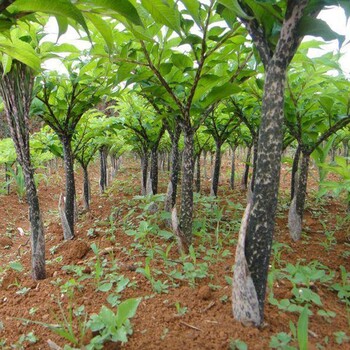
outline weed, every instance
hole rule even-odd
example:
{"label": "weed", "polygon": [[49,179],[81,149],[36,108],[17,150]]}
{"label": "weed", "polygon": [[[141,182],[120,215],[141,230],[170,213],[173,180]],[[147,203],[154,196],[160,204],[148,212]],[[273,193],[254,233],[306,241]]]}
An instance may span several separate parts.
{"label": "weed", "polygon": [[99,334],[92,339],[86,347],[86,350],[101,349],[104,343],[108,341],[126,343],[128,335],[132,334],[132,329],[130,320],[135,314],[141,299],[128,299],[121,303],[118,307],[117,313],[115,313],[104,305],[101,308],[99,314],[92,314],[88,323],[88,327],[93,332],[98,332]]}
{"label": "weed", "polygon": [[346,343],[350,342],[350,338],[346,333],[342,331],[338,331],[333,333],[335,338],[335,342],[340,345]]}
{"label": "weed", "polygon": [[234,339],[236,340],[230,340],[229,349],[230,350],[247,350],[248,348],[247,344],[243,341],[239,339]]}
{"label": "weed", "polygon": [[179,302],[175,302],[175,305],[174,303],[177,313],[178,316],[182,316],[187,313],[188,308],[184,306],[181,306]]}

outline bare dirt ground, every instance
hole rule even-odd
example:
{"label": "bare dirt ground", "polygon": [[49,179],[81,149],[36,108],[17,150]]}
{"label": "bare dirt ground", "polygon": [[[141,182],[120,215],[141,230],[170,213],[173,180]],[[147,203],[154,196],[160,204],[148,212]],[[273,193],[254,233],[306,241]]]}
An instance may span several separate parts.
{"label": "bare dirt ground", "polygon": [[[76,227],[76,239],[64,243],[57,209],[59,194],[64,190],[62,168],[50,173],[47,184],[42,182],[39,188],[40,202],[44,215],[46,233],[47,279],[40,281],[33,281],[30,276],[30,258],[28,236],[21,236],[18,227],[23,228],[28,235],[27,204],[19,201],[14,189],[10,195],[0,195],[0,271],[2,278],[0,290],[0,340],[2,349],[48,349],[48,338],[61,346],[69,343],[45,327],[25,320],[39,321],[49,325],[62,322],[61,303],[66,314],[74,307],[84,305],[87,314],[98,313],[102,304],[111,307],[107,300],[109,293],[98,290],[96,278],[82,279],[69,297],[63,290],[65,283],[78,280],[78,274],[61,267],[68,265],[78,266],[85,275],[92,275],[97,256],[90,247],[94,242],[101,252],[101,260],[111,269],[113,264],[118,275],[129,279],[131,287],[121,291],[121,300],[133,297],[143,297],[135,317],[131,320],[133,333],[126,344],[107,344],[104,349],[229,349],[237,338],[245,342],[249,349],[268,349],[271,337],[281,332],[290,333],[290,321],[297,325],[299,313],[285,311],[266,301],[265,325],[260,329],[245,327],[232,319],[231,290],[229,283],[234,262],[235,245],[231,242],[237,239],[239,225],[232,230],[232,237],[222,241],[222,251],[227,250],[226,254],[210,260],[206,276],[191,283],[181,279],[175,286],[163,275],[158,279],[170,282],[160,293],[156,293],[149,279],[135,270],[144,265],[147,253],[135,246],[134,238],[125,233],[127,227],[137,226],[143,210],[135,207],[133,197],[139,193],[139,168],[137,163],[127,160],[114,182],[105,194],[99,195],[97,165],[92,170],[92,200],[90,212],[80,214]],[[330,198],[318,204],[312,199],[308,200],[304,221],[305,233],[300,242],[294,243],[289,238],[287,230],[289,174],[285,168],[281,180],[281,195],[275,234],[276,241],[287,246],[280,250],[273,263],[275,268],[284,268],[289,263],[307,265],[316,260],[335,272],[333,283],[340,280],[340,265],[350,270],[349,253],[349,221],[344,223],[341,219],[346,216],[345,207],[340,201]],[[343,331],[349,336],[349,311],[326,282],[314,282],[310,287],[321,299],[322,309],[334,312],[336,317],[325,317],[316,313],[321,307],[311,306],[313,314],[309,319],[309,349],[350,349],[350,343],[338,345],[333,333]],[[246,192],[241,189],[237,179],[237,190],[230,190],[228,181],[229,165],[226,161],[222,174],[219,194],[224,212],[222,223],[230,216],[240,217],[245,203]],[[292,287],[289,281],[281,279],[273,282],[274,298],[293,300]],[[155,256],[150,262],[154,271],[162,271],[164,262]],[[169,252],[168,260],[178,261],[178,252],[174,243]],[[165,192],[167,173],[160,172],[160,192]],[[211,242],[203,243],[200,236],[195,236],[194,246],[205,245],[208,251],[211,247]],[[12,261],[20,261],[24,269],[20,272],[8,267]],[[309,194],[317,187],[317,178],[310,176]],[[210,179],[202,182],[203,194],[209,194]],[[151,244],[147,239],[144,243],[162,246],[164,242],[153,236]],[[81,175],[78,171],[77,182],[78,198],[81,198]],[[83,335],[82,343],[88,343],[93,336],[90,331]],[[32,344],[29,338],[20,337],[34,331],[36,339]],[[228,205],[228,201],[238,206],[236,212]],[[332,230],[333,234],[328,241],[326,233]],[[200,216],[196,221],[200,223],[206,217]],[[76,317],[72,324],[77,328]],[[240,164],[238,173],[243,172]]]}

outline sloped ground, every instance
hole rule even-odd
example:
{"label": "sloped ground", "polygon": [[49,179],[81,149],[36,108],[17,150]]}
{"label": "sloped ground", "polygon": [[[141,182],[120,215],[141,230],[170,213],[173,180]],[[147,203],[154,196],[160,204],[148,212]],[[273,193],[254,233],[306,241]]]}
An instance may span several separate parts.
{"label": "sloped ground", "polygon": [[[343,349],[350,346],[346,336],[350,337],[350,307],[338,296],[339,286],[346,284],[341,291],[349,293],[348,280],[341,284],[341,266],[350,271],[349,221],[345,220],[345,208],[332,198],[321,204],[309,199],[305,220],[305,233],[300,243],[292,243],[288,237],[287,224],[287,189],[289,185],[289,173],[283,172],[281,197],[273,252],[264,326],[260,329],[248,328],[234,321],[231,314],[231,291],[230,282],[239,223],[245,203],[245,192],[240,189],[231,192],[228,187],[228,164],[223,168],[219,202],[196,196],[194,230],[194,250],[189,257],[180,258],[174,241],[165,224],[160,202],[156,202],[160,210],[154,213],[150,208],[150,201],[135,196],[139,190],[139,172],[137,164],[128,160],[116,180],[103,195],[98,194],[96,168],[92,175],[93,191],[91,212],[80,214],[77,224],[75,241],[64,242],[58,217],[57,204],[62,185],[62,168],[50,175],[48,184],[42,183],[39,191],[46,229],[48,279],[38,282],[32,281],[28,272],[30,263],[28,236],[21,236],[17,228],[21,227],[28,233],[27,206],[19,202],[16,194],[0,197],[0,251],[2,284],[0,290],[0,348],[48,349],[48,339],[63,347],[69,342],[46,327],[32,322],[37,321],[47,324],[64,324],[64,317],[72,316],[72,325],[77,341],[76,348],[83,348],[95,335],[88,329],[79,336],[79,326],[84,325],[85,315],[97,314],[103,305],[115,311],[120,300],[142,297],[135,317],[130,320],[134,331],[125,345],[110,343],[105,345],[105,349],[227,349],[240,346],[238,340],[246,343],[249,349],[268,349],[271,341],[285,349],[285,344],[297,346],[290,323],[297,325],[300,310],[307,302],[312,313],[309,319],[309,349]],[[164,171],[161,175],[161,192],[165,192],[167,175]],[[203,184],[203,192],[208,194],[209,180]],[[316,180],[311,178],[309,193],[316,185]],[[77,188],[81,188],[80,173]]]}

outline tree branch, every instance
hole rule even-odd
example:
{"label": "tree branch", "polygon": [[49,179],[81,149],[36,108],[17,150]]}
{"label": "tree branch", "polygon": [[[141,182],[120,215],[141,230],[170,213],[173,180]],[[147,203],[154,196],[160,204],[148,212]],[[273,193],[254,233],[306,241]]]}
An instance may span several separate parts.
{"label": "tree branch", "polygon": [[324,133],[321,135],[315,144],[311,152],[310,153],[316,149],[322,142],[327,140],[330,136],[334,134],[339,130],[346,126],[346,125],[350,123],[350,115],[347,116],[347,117],[341,120],[340,120],[336,123]]}

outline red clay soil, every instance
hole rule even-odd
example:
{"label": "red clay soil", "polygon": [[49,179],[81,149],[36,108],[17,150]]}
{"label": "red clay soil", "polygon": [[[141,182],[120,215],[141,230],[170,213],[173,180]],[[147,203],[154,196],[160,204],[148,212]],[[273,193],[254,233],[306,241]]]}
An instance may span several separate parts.
{"label": "red clay soil", "polygon": [[[27,205],[19,201],[15,193],[0,196],[0,250],[2,283],[0,289],[0,341],[3,349],[12,349],[11,344],[17,344],[17,349],[50,349],[46,341],[51,340],[63,347],[67,342],[43,326],[22,320],[28,319],[50,324],[59,323],[61,316],[58,300],[67,310],[71,301],[76,306],[84,305],[87,314],[98,313],[102,305],[110,306],[106,300],[108,293],[97,291],[95,282],[90,279],[80,282],[80,288],[76,287],[72,301],[59,287],[77,276],[62,266],[74,264],[80,266],[85,274],[90,275],[95,255],[91,248],[92,242],[107,253],[103,257],[108,265],[114,263],[119,274],[138,284],[133,288],[126,288],[122,293],[122,300],[132,297],[143,297],[135,317],[131,320],[133,333],[126,344],[107,344],[104,349],[229,349],[233,341],[239,339],[247,344],[249,349],[268,349],[271,337],[281,332],[290,333],[289,321],[297,322],[299,313],[282,311],[266,301],[265,322],[262,328],[245,327],[232,318],[231,291],[227,278],[232,276],[235,247],[231,242],[223,242],[223,249],[227,249],[231,254],[209,264],[208,277],[196,280],[195,286],[190,286],[187,281],[180,281],[176,287],[170,286],[166,293],[158,294],[153,291],[150,282],[135,269],[144,265],[145,257],[142,252],[132,255],[126,253],[132,248],[133,238],[126,234],[121,223],[133,205],[132,197],[138,193],[140,183],[138,165],[128,161],[109,190],[103,196],[98,193],[97,168],[92,172],[93,198],[90,212],[80,214],[76,227],[76,239],[64,242],[57,209],[59,195],[63,188],[62,168],[52,174],[48,185],[42,183],[39,188],[40,202],[43,210],[46,231],[47,279],[35,282],[29,277],[30,259],[28,236],[20,236],[18,226],[28,234]],[[340,219],[346,216],[344,205],[332,199],[322,206],[309,199],[305,217],[305,234],[300,242],[294,243],[288,238],[287,219],[287,195],[290,175],[284,170],[282,178],[281,204],[279,208],[275,238],[278,242],[288,244],[292,249],[283,249],[276,267],[283,268],[288,263],[295,264],[299,262],[306,265],[315,259],[335,271],[334,282],[340,280],[340,265],[350,271],[349,252],[349,222],[339,225]],[[311,287],[320,296],[324,310],[336,312],[336,316],[327,318],[316,314],[319,308],[311,307],[313,314],[309,320],[309,349],[319,349],[321,345],[326,349],[350,349],[350,343],[340,345],[336,343],[334,333],[342,331],[350,336],[349,312],[326,283],[316,283]],[[229,190],[227,177],[229,164],[225,164],[219,197],[245,205],[245,191],[238,189],[233,191]],[[273,284],[274,297],[278,299],[293,299],[291,284],[285,280],[279,280]],[[334,237],[336,244],[325,245],[325,230],[319,220],[327,220],[326,227],[330,230],[336,228]],[[24,267],[23,273],[7,268],[8,263],[19,259]],[[20,344],[19,337],[33,331],[38,340],[33,344],[26,340]],[[161,259],[153,259],[150,264],[154,270],[163,268]],[[161,191],[165,192],[167,175],[164,171],[161,175]],[[178,260],[175,244],[170,252],[170,259]],[[115,239],[110,239],[111,219],[115,227]],[[78,198],[81,198],[81,174],[78,173]],[[309,187],[309,193],[318,184],[311,176]],[[82,342],[87,344],[93,335],[88,331]],[[203,183],[203,192],[209,193],[209,180]],[[129,218],[136,224],[140,209]],[[225,215],[241,216],[242,210],[232,213],[225,211]],[[198,245],[199,238],[195,238],[194,246]],[[237,231],[232,238],[237,240]]]}

